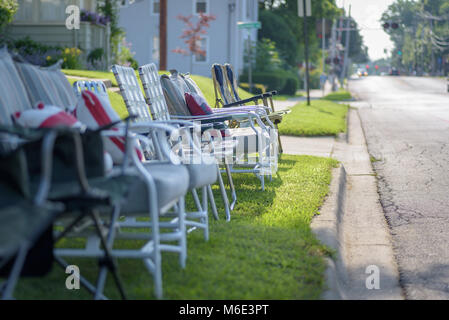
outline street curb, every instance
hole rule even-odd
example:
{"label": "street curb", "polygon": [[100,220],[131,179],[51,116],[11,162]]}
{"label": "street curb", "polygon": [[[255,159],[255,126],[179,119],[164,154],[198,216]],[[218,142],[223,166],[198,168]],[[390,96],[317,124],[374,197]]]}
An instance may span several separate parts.
{"label": "street curb", "polygon": [[342,142],[349,143],[349,137],[350,131],[349,133],[350,127],[349,128],[350,114],[350,110],[348,107],[348,111],[346,115],[346,132],[337,134],[336,138],[338,138],[335,140]]}
{"label": "street curb", "polygon": [[321,214],[315,217],[311,224],[312,231],[322,243],[331,248],[336,252],[332,258],[326,258],[327,263],[326,276],[326,284],[328,288],[322,295],[322,299],[329,300],[338,300],[345,299],[346,294],[344,292],[343,284],[346,278],[346,273],[342,258],[343,248],[341,224],[345,209],[346,198],[347,176],[344,166],[341,164],[338,168],[334,169],[329,193],[321,209]]}

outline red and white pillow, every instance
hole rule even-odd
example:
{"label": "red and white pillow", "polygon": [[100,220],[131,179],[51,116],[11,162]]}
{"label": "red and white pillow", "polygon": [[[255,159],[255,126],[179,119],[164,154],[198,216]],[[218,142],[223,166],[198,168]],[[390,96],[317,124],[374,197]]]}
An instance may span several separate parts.
{"label": "red and white pillow", "polygon": [[186,91],[185,95],[185,99],[190,112],[192,116],[198,116],[209,115],[213,113],[212,109],[209,106],[206,100],[201,96],[195,93],[187,93]]}
{"label": "red and white pillow", "polygon": [[21,112],[17,112],[13,114],[13,116],[15,123],[21,126],[31,128],[46,128],[62,126],[69,127],[82,127],[82,125],[74,116],[67,113],[62,109],[58,107],[48,105],[46,106],[41,102],[36,105],[35,109],[31,109]]}
{"label": "red and white pillow", "polygon": [[[83,91],[77,105],[74,113],[78,120],[91,129],[96,129],[114,122],[121,120],[119,116],[110,104],[109,99],[96,94],[90,91]],[[105,150],[111,155],[112,159],[115,164],[122,164],[125,151],[125,139],[121,137],[107,137],[105,140]],[[141,148],[136,148],[136,152],[139,159],[144,160]]]}

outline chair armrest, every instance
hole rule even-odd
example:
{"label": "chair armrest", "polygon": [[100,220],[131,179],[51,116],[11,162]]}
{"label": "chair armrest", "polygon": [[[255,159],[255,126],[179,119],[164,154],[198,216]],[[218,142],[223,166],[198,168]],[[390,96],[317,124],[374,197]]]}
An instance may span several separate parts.
{"label": "chair armrest", "polygon": [[261,100],[265,99],[264,98],[263,94],[259,94],[261,95],[257,95],[250,98],[234,102],[234,103],[227,104],[222,107],[226,108],[238,105],[244,104],[255,101]]}
{"label": "chair armrest", "polygon": [[279,94],[278,93],[277,91],[269,91],[271,92],[267,92],[262,95],[265,97],[271,97]]}

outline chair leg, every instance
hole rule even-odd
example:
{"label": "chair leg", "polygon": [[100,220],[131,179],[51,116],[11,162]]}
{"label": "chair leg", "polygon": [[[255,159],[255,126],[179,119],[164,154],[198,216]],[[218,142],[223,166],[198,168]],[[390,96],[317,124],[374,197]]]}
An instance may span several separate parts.
{"label": "chair leg", "polygon": [[230,213],[230,209],[228,197],[226,191],[221,173],[218,166],[217,165],[218,175],[218,179],[221,192],[225,208],[226,221],[230,221],[231,218]]}
{"label": "chair leg", "polygon": [[194,201],[194,202],[196,206],[199,211],[203,211],[196,189],[192,189],[191,191]]}
{"label": "chair leg", "polygon": [[229,164],[226,164],[225,167],[229,183],[231,192],[232,200],[232,204],[231,202],[230,208],[231,212],[234,208],[237,200],[237,198],[236,192],[235,188],[232,175]]}
{"label": "chair leg", "polygon": [[[94,299],[97,300],[102,299],[105,284],[107,275],[108,267],[106,263],[100,263],[100,271],[98,276],[95,295]],[[115,237],[115,224],[118,219],[120,211],[120,208],[117,204],[113,209],[110,222],[109,231],[106,240],[106,245],[109,251],[110,249],[111,251]]]}
{"label": "chair leg", "polygon": [[203,208],[207,208],[205,209],[205,213],[206,213],[204,217],[200,219],[201,223],[202,223],[205,225],[204,232],[204,237],[207,242],[209,239],[209,229],[208,216],[208,212],[207,207],[208,209],[208,202],[207,204],[208,198],[208,187],[206,186],[202,188],[202,196]]}
{"label": "chair leg", "polygon": [[212,209],[212,213],[215,219],[218,220],[219,220],[218,212],[217,210],[215,201],[211,185],[208,185],[207,187],[208,193],[210,200],[211,207]]}
{"label": "chair leg", "polygon": [[187,235],[185,221],[185,202],[184,197],[181,197],[179,201],[178,210],[178,216],[179,214],[178,222],[180,234],[179,244],[181,251],[180,249],[179,261],[182,268],[185,268],[186,264],[187,254],[187,241],[186,239]]}
{"label": "chair leg", "polygon": [[[113,277],[117,287],[123,300],[126,300],[126,295],[120,278],[117,271],[117,266],[110,253],[110,249],[106,240],[102,232],[100,225],[100,220],[97,213],[95,211],[91,211],[90,214],[94,222],[95,227],[102,244],[104,252],[104,258],[101,263],[105,265],[111,273]],[[94,299],[97,299],[102,293],[102,288],[97,288]],[[99,279],[100,284],[104,287],[104,283],[107,273],[103,272],[104,276],[104,280],[102,284],[101,281],[103,279]]]}
{"label": "chair leg", "polygon": [[2,300],[9,300],[13,299],[13,294],[14,290],[23,268],[25,262],[29,247],[28,242],[20,247],[19,251],[15,260],[11,271],[6,284],[4,288],[2,296]]}
{"label": "chair leg", "polygon": [[[95,286],[93,285],[86,279],[81,275],[80,274],[79,281],[80,279],[80,284],[87,290],[94,295],[95,295],[97,290]],[[66,270],[67,266],[69,266],[69,264],[63,259],[57,256],[55,256],[54,259],[63,270]],[[107,297],[102,294],[102,295],[99,296],[99,299],[104,300],[108,300]]]}

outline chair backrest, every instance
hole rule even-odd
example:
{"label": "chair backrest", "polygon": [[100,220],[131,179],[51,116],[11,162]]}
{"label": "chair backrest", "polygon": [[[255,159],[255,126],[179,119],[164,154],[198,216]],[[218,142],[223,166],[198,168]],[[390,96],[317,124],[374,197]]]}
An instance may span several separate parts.
{"label": "chair backrest", "polygon": [[12,119],[11,117],[14,112],[23,111],[31,108],[32,104],[29,98],[22,80],[6,47],[0,49],[0,124],[8,125],[12,125]]}
{"label": "chair backrest", "polygon": [[205,96],[199,87],[193,79],[189,73],[185,74],[183,74],[181,75],[185,81],[191,92],[198,94],[206,100]]}
{"label": "chair backrest", "polygon": [[128,110],[129,114],[136,115],[139,117],[134,122],[146,122],[152,120],[150,110],[146,102],[142,92],[137,78],[134,69],[127,67],[116,65],[112,66],[112,70],[119,86],[121,94],[124,100],[126,106]]}
{"label": "chair backrest", "polygon": [[165,74],[160,76],[161,84],[166,101],[170,115],[191,116],[185,97],[185,92],[189,92],[187,85],[181,85],[182,79],[178,76],[174,77]]}
{"label": "chair backrest", "polygon": [[152,63],[139,67],[139,76],[141,80],[144,90],[146,101],[150,108],[151,113],[154,120],[170,120],[170,115],[161,84],[160,79],[156,65]]}
{"label": "chair backrest", "polygon": [[81,80],[74,82],[73,85],[74,92],[77,97],[81,97],[82,90],[83,91],[91,91],[98,95],[105,96],[103,97],[108,97],[107,89],[103,81],[99,80]]}
{"label": "chair backrest", "polygon": [[218,64],[213,64],[212,69],[212,76],[214,85],[214,89],[216,98],[216,107],[220,107],[220,104],[226,105],[235,101],[231,93],[227,83],[225,74],[225,70],[222,65]]}
{"label": "chair backrest", "polygon": [[77,101],[70,84],[65,75],[60,71],[62,62],[61,61],[49,67],[42,67],[35,65],[29,63],[19,56],[15,56],[15,65],[21,78],[33,106],[40,102],[42,102],[47,105],[52,105],[71,110],[75,107]]}
{"label": "chair backrest", "polygon": [[226,82],[227,82],[234,100],[237,101],[243,100],[239,97],[238,90],[237,81],[232,65],[226,63],[223,67],[225,72],[225,76]]}

